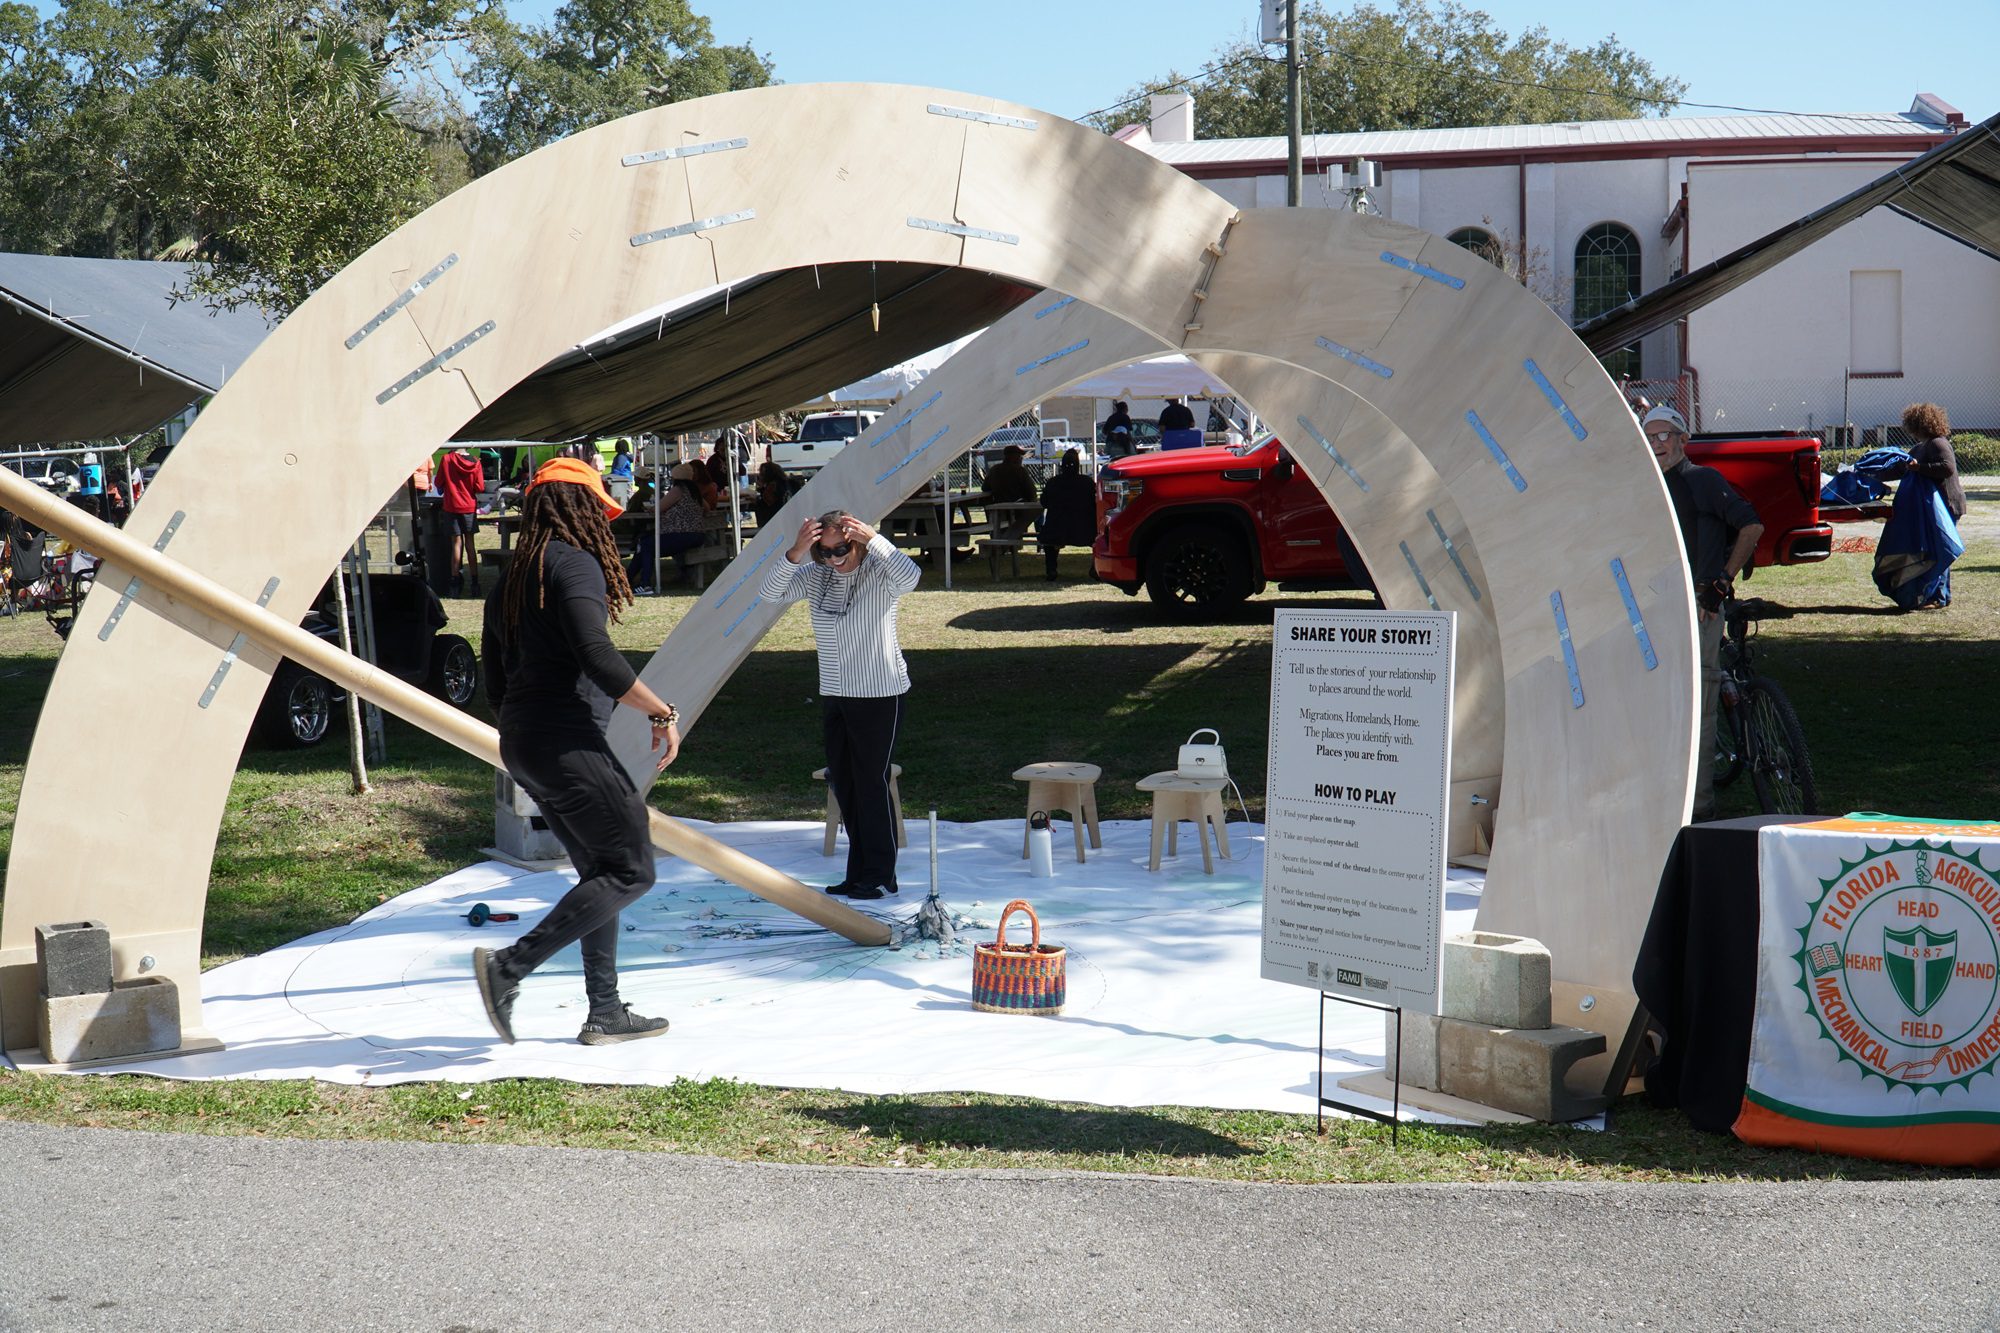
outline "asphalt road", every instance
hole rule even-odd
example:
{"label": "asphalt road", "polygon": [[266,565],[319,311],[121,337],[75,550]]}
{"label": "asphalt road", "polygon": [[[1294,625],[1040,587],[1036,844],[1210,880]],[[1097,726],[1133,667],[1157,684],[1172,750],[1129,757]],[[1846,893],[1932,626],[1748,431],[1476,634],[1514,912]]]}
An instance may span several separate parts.
{"label": "asphalt road", "polygon": [[1868,1184],[1275,1187],[1052,1173],[959,1173],[787,1167],[605,1151],[210,1138],[0,1124],[0,1328],[13,1329],[495,1330],[620,1328],[833,1329],[1429,1329],[1922,1327],[1927,1332],[2000,1326],[2000,1190],[1988,1182]]}

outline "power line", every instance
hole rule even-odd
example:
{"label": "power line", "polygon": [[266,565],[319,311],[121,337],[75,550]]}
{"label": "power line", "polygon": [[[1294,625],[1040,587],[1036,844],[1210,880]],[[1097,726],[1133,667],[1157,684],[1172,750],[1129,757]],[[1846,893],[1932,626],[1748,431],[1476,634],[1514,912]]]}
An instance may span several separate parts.
{"label": "power line", "polygon": [[[1653,105],[1765,115],[1783,115],[1806,118],[1902,123],[1904,117],[1892,114],[1808,112],[1713,103],[1663,96],[1651,97],[1632,92],[1579,87],[1480,73],[1465,73],[1458,77],[1496,85],[1525,88],[1574,96],[1602,98],[1631,105]],[[1247,50],[1217,62],[1192,75],[1142,91],[1077,119],[1087,120],[1124,109],[1156,93],[1183,88],[1230,67],[1246,63],[1281,63],[1261,50]],[[1327,48],[1327,54],[1355,62],[1383,64],[1410,69],[1433,69],[1441,62],[1424,62]]]}

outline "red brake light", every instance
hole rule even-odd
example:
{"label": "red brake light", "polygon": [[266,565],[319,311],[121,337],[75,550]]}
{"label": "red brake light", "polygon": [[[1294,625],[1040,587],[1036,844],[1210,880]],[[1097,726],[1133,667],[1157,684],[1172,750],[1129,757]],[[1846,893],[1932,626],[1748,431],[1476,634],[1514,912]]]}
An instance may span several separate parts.
{"label": "red brake light", "polygon": [[1801,498],[1809,505],[1817,505],[1821,482],[1817,447],[1798,450],[1794,455],[1795,477]]}

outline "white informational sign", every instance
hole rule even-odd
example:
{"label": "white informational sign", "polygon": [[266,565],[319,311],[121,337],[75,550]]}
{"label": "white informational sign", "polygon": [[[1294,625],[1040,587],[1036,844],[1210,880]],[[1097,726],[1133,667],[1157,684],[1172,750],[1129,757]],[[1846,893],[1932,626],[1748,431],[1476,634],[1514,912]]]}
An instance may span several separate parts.
{"label": "white informational sign", "polygon": [[1343,996],[1434,1015],[1439,1011],[1443,898],[1450,761],[1455,616],[1449,613],[1284,610],[1276,614],[1268,771],[1261,976]]}

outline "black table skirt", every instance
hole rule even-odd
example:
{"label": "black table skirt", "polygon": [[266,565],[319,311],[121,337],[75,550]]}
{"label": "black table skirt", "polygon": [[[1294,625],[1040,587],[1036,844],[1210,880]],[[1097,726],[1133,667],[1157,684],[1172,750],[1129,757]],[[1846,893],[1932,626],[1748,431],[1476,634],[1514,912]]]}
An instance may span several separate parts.
{"label": "black table skirt", "polygon": [[1666,863],[1634,972],[1635,993],[1665,1037],[1660,1058],[1645,1077],[1649,1099],[1659,1106],[1681,1106],[1696,1127],[1713,1132],[1729,1132],[1740,1109],[1745,1083],[1756,992],[1760,910],[1757,846],[1758,830],[1771,825],[1807,822],[1824,816],[1761,815],[1689,826],[1681,829]]}

